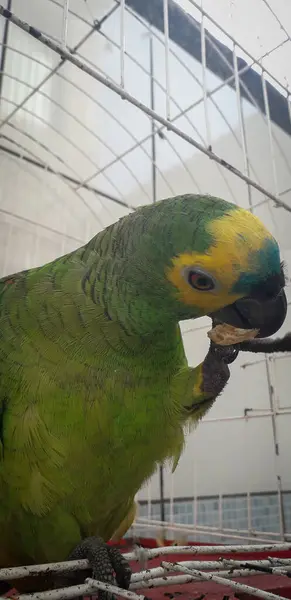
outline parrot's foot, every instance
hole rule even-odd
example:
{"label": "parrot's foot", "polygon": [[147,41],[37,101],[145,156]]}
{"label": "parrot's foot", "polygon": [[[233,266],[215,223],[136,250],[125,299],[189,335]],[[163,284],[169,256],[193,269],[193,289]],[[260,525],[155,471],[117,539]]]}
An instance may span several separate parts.
{"label": "parrot's foot", "polygon": [[203,363],[203,391],[215,398],[222,392],[230,376],[230,371],[228,365],[232,363],[238,357],[239,349],[235,346],[220,346],[211,341],[209,351]]}
{"label": "parrot's foot", "polygon": [[[74,560],[87,559],[89,563],[90,575],[92,578],[108,584],[117,585],[123,589],[128,589],[130,584],[131,574],[131,570],[128,563],[117,548],[108,546],[100,537],[88,537],[81,542],[73,551],[69,556],[67,560]],[[107,592],[100,590],[98,594],[99,600],[111,600],[115,597]],[[67,582],[72,585],[72,574],[68,574],[68,579],[66,574]],[[78,577],[78,583],[80,583],[80,577]]]}
{"label": "parrot's foot", "polygon": [[241,346],[236,345],[232,345],[222,346],[212,343],[210,347],[210,351],[213,357],[214,357],[219,361],[225,364],[231,364],[237,357],[239,353],[240,347]]}

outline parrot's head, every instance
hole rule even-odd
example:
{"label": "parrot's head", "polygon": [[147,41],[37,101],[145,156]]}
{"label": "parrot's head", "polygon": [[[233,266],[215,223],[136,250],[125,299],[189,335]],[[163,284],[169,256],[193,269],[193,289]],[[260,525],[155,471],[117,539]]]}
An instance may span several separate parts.
{"label": "parrot's head", "polygon": [[[144,207],[121,220],[115,246],[116,257],[115,274],[119,267],[120,287],[129,303],[127,318],[131,319],[134,328],[144,333],[164,327],[168,321],[177,321],[209,315],[218,321],[245,329],[259,329],[258,337],[265,337],[273,334],[281,327],[286,317],[287,305],[284,289],[285,279],[277,242],[257,217],[245,210],[218,198],[190,194],[167,199]],[[124,238],[126,230],[128,238],[126,244]]]}

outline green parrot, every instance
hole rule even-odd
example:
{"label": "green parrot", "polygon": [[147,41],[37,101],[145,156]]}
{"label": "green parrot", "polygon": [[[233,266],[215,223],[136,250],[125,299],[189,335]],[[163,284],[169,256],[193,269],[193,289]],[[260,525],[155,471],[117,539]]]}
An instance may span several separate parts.
{"label": "green parrot", "polygon": [[[184,445],[184,433],[188,425],[196,423],[208,411],[228,380],[232,349],[211,345],[205,360],[195,368],[188,367],[179,326],[180,321],[209,315],[216,321],[247,329],[258,328],[260,337],[270,336],[281,327],[286,315],[285,281],[277,242],[254,215],[219,198],[188,194],[167,199],[140,208],[102,231],[82,247],[43,266],[5,277],[0,282],[0,567],[82,558],[87,558],[95,578],[111,582],[114,570],[118,585],[128,588],[130,577],[129,565],[106,542],[124,532],[135,516],[134,497],[141,486],[154,472],[158,463],[171,459],[176,465]],[[40,583],[35,579],[29,590]]]}

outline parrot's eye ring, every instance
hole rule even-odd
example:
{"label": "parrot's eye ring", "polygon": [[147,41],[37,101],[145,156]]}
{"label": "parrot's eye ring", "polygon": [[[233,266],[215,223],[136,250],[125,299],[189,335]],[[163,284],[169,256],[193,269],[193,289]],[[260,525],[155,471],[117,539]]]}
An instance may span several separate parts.
{"label": "parrot's eye ring", "polygon": [[188,273],[188,282],[191,286],[193,288],[199,291],[212,291],[215,287],[215,283],[211,276],[204,272],[196,269],[191,269]]}

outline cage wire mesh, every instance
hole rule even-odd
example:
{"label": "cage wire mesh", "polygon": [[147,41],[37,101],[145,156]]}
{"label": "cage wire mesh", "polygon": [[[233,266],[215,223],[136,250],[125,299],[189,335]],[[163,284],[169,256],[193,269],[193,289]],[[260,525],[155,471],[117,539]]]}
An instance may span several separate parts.
{"label": "cage wire mesh", "polygon": [[[238,204],[258,215],[279,241],[287,268],[291,263],[291,96],[291,7],[285,0],[222,0],[218,2],[186,0],[97,0],[9,0],[0,7],[1,62],[0,81],[0,176],[0,269],[2,275],[44,263],[81,245],[106,226],[141,205],[166,197],[191,191],[209,193]],[[188,437],[186,449],[174,474],[165,465],[138,494],[139,512],[130,534],[213,543],[243,543],[258,549],[260,544],[280,542],[283,550],[291,536],[291,478],[289,466],[291,412],[290,379],[290,355],[265,357],[245,354],[234,363],[230,385],[197,430]],[[207,318],[181,324],[189,364],[197,364],[207,351]],[[194,565],[182,563],[180,580],[202,580],[206,573],[186,571]],[[73,597],[97,588],[91,580],[86,588],[54,597]],[[194,568],[216,570],[218,565],[201,562]],[[162,565],[154,576],[161,578],[170,566]],[[138,589],[145,574],[133,580],[132,589]],[[218,566],[228,578],[229,561]],[[291,329],[290,315],[280,334]],[[128,592],[118,592],[126,597],[135,597]],[[290,571],[290,562],[283,567]]]}

